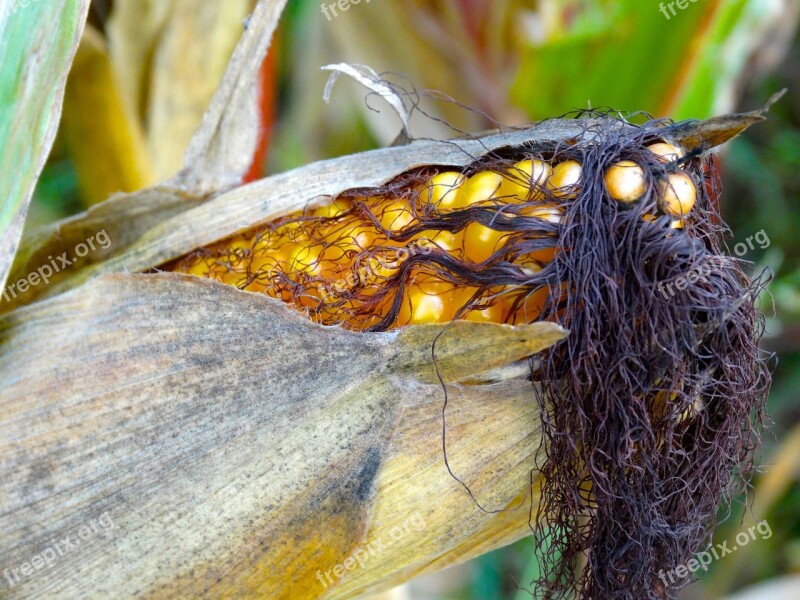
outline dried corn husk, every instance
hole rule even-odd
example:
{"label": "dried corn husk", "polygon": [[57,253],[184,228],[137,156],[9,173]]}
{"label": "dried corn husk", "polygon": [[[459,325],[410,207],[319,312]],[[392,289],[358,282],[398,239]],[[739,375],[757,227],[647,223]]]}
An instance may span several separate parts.
{"label": "dried corn husk", "polygon": [[[53,566],[7,590],[11,597],[93,598],[142,596],[156,598],[194,597],[291,598],[351,597],[354,592],[383,588],[519,539],[527,531],[529,478],[538,445],[537,410],[528,381],[518,379],[487,385],[459,385],[454,382],[523,358],[563,338],[566,332],[550,322],[521,327],[462,322],[444,331],[435,347],[439,374],[448,385],[448,448],[451,467],[487,509],[518,507],[513,512],[483,513],[444,468],[441,450],[443,389],[431,362],[431,345],[443,326],[416,326],[397,333],[362,335],[316,325],[274,300],[196,278],[166,274],[149,276],[107,275],[60,297],[15,311],[0,320],[0,376],[6,382],[0,394],[0,498],[0,564],[14,568],[91,522],[114,523],[57,560]],[[335,568],[361,547],[374,549],[348,576],[323,586],[316,575]]]}

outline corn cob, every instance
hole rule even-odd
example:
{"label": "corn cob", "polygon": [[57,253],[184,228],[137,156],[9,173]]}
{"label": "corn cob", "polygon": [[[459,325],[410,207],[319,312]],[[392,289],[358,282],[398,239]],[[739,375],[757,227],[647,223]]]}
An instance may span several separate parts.
{"label": "corn cob", "polygon": [[[558,231],[564,216],[564,202],[575,198],[580,190],[582,166],[578,160],[549,160],[541,155],[490,168],[474,168],[463,173],[445,169],[424,173],[419,184],[392,186],[386,190],[348,193],[191,254],[171,266],[172,270],[210,278],[249,291],[265,293],[308,312],[311,319],[326,325],[341,325],[353,330],[386,329],[412,324],[445,322],[455,319],[513,324],[538,320],[549,297],[545,278],[536,276],[551,262],[556,252]],[[610,165],[604,179],[609,197],[623,205],[637,202],[646,194],[645,168],[628,159]],[[690,176],[678,167],[661,181],[658,204],[663,214],[677,218],[686,216],[694,205],[695,187]],[[515,284],[482,285],[478,273],[501,267],[512,270]],[[665,141],[650,145],[654,162],[677,160],[684,153]],[[441,258],[437,261],[423,260],[435,253]]]}
{"label": "corn cob", "polygon": [[[761,325],[753,300],[762,285],[722,252],[720,217],[715,213],[713,166],[702,154],[761,116],[760,112],[716,119],[703,124],[652,122],[638,128],[614,119],[601,120],[579,136],[507,147],[488,153],[459,171],[431,166],[408,171],[379,188],[353,189],[185,256],[165,267],[272,296],[307,313],[313,321],[364,332],[459,319],[514,324],[553,319],[571,334],[530,364],[542,418],[542,451],[546,453],[534,530],[543,574],[536,589],[546,597],[657,599],[670,596],[655,572],[682,564],[702,545],[721,498],[731,493],[730,472],[747,467],[756,439],[755,429],[769,377],[756,347]],[[677,282],[672,293],[664,294],[661,284]],[[555,526],[560,539],[548,539]]]}

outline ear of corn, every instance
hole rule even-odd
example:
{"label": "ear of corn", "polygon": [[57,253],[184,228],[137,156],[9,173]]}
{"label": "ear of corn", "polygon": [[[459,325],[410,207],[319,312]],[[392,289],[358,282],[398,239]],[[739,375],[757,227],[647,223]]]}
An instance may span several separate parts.
{"label": "ear of corn", "polygon": [[[171,265],[173,270],[210,278],[250,291],[261,292],[305,310],[313,320],[326,325],[342,325],[351,329],[389,328],[412,324],[445,322],[455,319],[508,323],[534,322],[540,315],[548,297],[544,284],[476,286],[458,279],[452,272],[456,263],[476,276],[482,269],[508,262],[522,273],[538,274],[554,259],[558,245],[557,228],[564,219],[564,203],[579,197],[583,174],[581,163],[575,159],[546,161],[542,156],[530,156],[501,168],[486,168],[464,173],[445,170],[424,175],[420,183],[382,190],[349,193],[281,218],[260,228],[199,251]],[[609,198],[625,205],[640,201],[648,189],[644,166],[625,159],[609,166],[604,179]],[[694,205],[694,182],[681,170],[671,172],[660,181],[658,205],[663,213],[678,218],[686,216]],[[669,143],[661,142],[648,146],[658,164],[679,159],[684,152]],[[520,252],[520,240],[539,240],[538,249]],[[520,225],[509,230],[509,217]],[[398,289],[394,295],[384,293],[391,287]],[[644,216],[655,221],[656,214]]]}

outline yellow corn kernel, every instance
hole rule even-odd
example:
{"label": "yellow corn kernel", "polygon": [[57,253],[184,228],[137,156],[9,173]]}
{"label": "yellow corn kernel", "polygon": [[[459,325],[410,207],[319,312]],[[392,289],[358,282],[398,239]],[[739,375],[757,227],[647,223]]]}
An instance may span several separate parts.
{"label": "yellow corn kernel", "polygon": [[390,249],[373,254],[364,264],[358,265],[359,269],[364,269],[361,271],[362,283],[367,286],[379,287],[388,279],[397,273],[402,265],[408,254],[399,250],[394,250]]}
{"label": "yellow corn kernel", "polygon": [[578,162],[574,160],[567,160],[557,165],[553,168],[553,172],[547,182],[547,188],[551,190],[554,196],[558,198],[573,198],[577,195],[582,177],[582,165]]}
{"label": "yellow corn kernel", "polygon": [[289,253],[288,258],[290,269],[294,271],[301,271],[315,277],[320,276],[323,272],[323,262],[322,255],[324,248],[322,244],[305,242],[298,245]]}
{"label": "yellow corn kernel", "polygon": [[462,233],[454,233],[443,230],[438,231],[432,230],[430,231],[424,231],[412,238],[412,244],[419,246],[421,248],[436,248],[453,254],[457,256],[461,254],[464,238]]}
{"label": "yellow corn kernel", "polygon": [[[480,302],[486,302],[488,306],[482,309],[472,309],[463,314],[461,318],[474,322],[487,322],[500,323],[504,322],[508,306],[504,299],[498,297],[494,297],[489,299],[481,299]],[[476,288],[468,288],[463,291],[459,302],[459,306],[465,306],[472,298],[477,290]]]}
{"label": "yellow corn kernel", "polygon": [[625,160],[612,165],[607,171],[604,178],[605,184],[610,196],[615,200],[625,203],[629,203],[637,201],[644,195],[646,188],[645,174],[643,168],[633,161]]}
{"label": "yellow corn kernel", "polygon": [[497,195],[507,201],[514,202],[516,198],[522,201],[540,199],[544,197],[542,190],[547,180],[553,174],[553,169],[545,161],[528,159],[519,162],[511,168],[507,170],[507,174],[503,176],[503,181]]}
{"label": "yellow corn kernel", "polygon": [[464,230],[464,253],[466,258],[475,263],[480,263],[485,261],[495,252],[502,247],[504,243],[511,233],[494,230],[480,223],[473,222]]}
{"label": "yellow corn kernel", "polygon": [[551,204],[543,204],[543,205],[523,207],[520,211],[521,216],[537,218],[554,223],[561,223],[563,220],[563,212],[558,206]]}
{"label": "yellow corn kernel", "polygon": [[460,189],[466,181],[466,177],[461,173],[453,171],[446,171],[433,176],[427,183],[420,193],[420,198],[422,202],[436,205],[441,209],[445,209],[452,208],[452,204],[456,202],[456,198],[459,194]]}
{"label": "yellow corn kernel", "polygon": [[439,205],[440,208],[453,210],[466,208],[472,205],[480,203],[497,197],[499,189],[504,179],[500,174],[490,171],[483,171],[470,176],[456,194],[450,195],[442,200]]}
{"label": "yellow corn kernel", "polygon": [[200,277],[205,277],[212,271],[213,265],[213,259],[208,259],[204,258],[196,261],[185,271],[187,274],[194,275]]}
{"label": "yellow corn kernel", "polygon": [[690,176],[682,171],[669,174],[666,180],[660,182],[659,187],[659,207],[664,213],[674,217],[680,218],[688,214],[694,206],[696,202],[697,191],[694,183]]}
{"label": "yellow corn kernel", "polygon": [[447,322],[453,319],[459,307],[459,291],[451,284],[444,282],[438,283],[430,282],[416,282],[409,286],[404,297],[397,319],[397,325]]}
{"label": "yellow corn kernel", "polygon": [[333,218],[338,217],[347,212],[352,206],[350,201],[345,198],[335,198],[327,204],[314,208],[311,214],[316,217],[329,218]]}
{"label": "yellow corn kernel", "polygon": [[660,162],[668,163],[676,161],[684,156],[685,153],[678,147],[668,143],[660,142],[646,146],[650,151],[657,156]]}
{"label": "yellow corn kernel", "polygon": [[533,270],[538,270],[542,267],[538,265],[550,262],[554,259],[556,251],[555,244],[555,240],[553,240],[553,245],[527,254],[519,258],[518,261],[520,265],[526,268],[530,268],[537,267]]}
{"label": "yellow corn kernel", "polygon": [[522,301],[518,303],[515,311],[510,320],[511,324],[531,323],[539,318],[549,297],[549,290],[544,287],[541,287],[527,294]]}
{"label": "yellow corn kernel", "polygon": [[330,226],[321,230],[320,235],[324,241],[345,251],[351,251],[355,252],[363,250],[375,244],[384,243],[385,237],[379,236],[379,232],[374,227],[363,223],[359,221],[353,221],[348,219],[346,222],[335,222]]}
{"label": "yellow corn kernel", "polygon": [[406,200],[400,199],[389,203],[382,211],[379,218],[381,225],[389,231],[395,233],[399,232],[414,221],[414,216]]}

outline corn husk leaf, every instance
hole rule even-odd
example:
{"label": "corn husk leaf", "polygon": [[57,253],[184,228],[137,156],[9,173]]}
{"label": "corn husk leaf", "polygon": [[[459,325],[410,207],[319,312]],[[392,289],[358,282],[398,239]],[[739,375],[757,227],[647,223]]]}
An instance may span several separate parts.
{"label": "corn husk leaf", "polygon": [[[111,247],[92,252],[76,263],[77,268],[84,269],[123,251],[153,228],[154,224],[195,206],[214,194],[239,184],[248,169],[258,140],[257,96],[255,81],[286,0],[260,0],[253,13],[201,124],[191,141],[184,160],[184,169],[172,179],[147,189],[127,194],[118,194],[80,214],[31,233],[21,244],[14,261],[10,280],[15,281],[49,262],[51,257],[65,256],[74,258],[75,247],[100,231],[105,231],[112,241]],[[6,308],[25,301],[24,296],[0,299],[0,306]],[[43,291],[42,286],[31,288],[26,296],[33,299]],[[55,280],[63,278],[69,270],[57,272]]]}
{"label": "corn husk leaf", "polygon": [[0,179],[6,186],[0,210],[0,287],[4,285],[20,240],[29,202],[36,182],[52,146],[60,116],[66,77],[78,45],[88,9],[89,0],[56,0],[52,1],[5,5],[0,10],[0,104],[3,108],[0,123]]}
{"label": "corn husk leaf", "polygon": [[82,199],[85,205],[91,205],[107,199],[112,193],[137,191],[154,182],[142,128],[131,107],[122,93],[116,74],[113,70],[106,43],[100,32],[87,25],[67,82],[61,131],[69,150],[69,154],[77,174]]}
{"label": "corn husk leaf", "polygon": [[[0,317],[0,377],[6,382],[0,393],[0,563],[15,568],[69,535],[82,542],[47,568],[5,590],[7,597],[109,598],[120,597],[342,598],[367,590],[379,590],[518,539],[528,531],[530,472],[536,465],[538,412],[529,380],[516,379],[485,385],[459,385],[458,381],[535,353],[564,337],[563,329],[549,322],[518,327],[460,322],[450,326],[418,326],[384,334],[357,334],[316,325],[275,300],[198,278],[168,274],[105,276],[60,297]],[[518,508],[496,514],[482,511],[443,466],[441,409],[444,395],[439,376],[448,384],[447,442],[451,467],[486,509]],[[75,537],[94,522],[91,540]],[[431,352],[434,338],[438,372],[432,367]]]}
{"label": "corn husk leaf", "polygon": [[183,165],[183,154],[222,78],[226,65],[243,30],[245,19],[254,4],[252,0],[236,0],[225,2],[210,0],[172,0],[153,3],[139,0],[124,0],[116,3],[109,21],[108,33],[114,67],[124,85],[125,94],[134,109],[146,122],[148,155],[155,169],[155,181],[162,181],[174,175]]}

